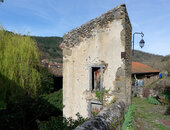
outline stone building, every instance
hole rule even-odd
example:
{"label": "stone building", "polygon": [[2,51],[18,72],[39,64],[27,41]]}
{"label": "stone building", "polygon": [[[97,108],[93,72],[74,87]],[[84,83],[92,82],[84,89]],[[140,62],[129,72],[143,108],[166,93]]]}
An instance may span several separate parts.
{"label": "stone building", "polygon": [[[63,41],[60,47],[63,48],[63,106],[64,104],[63,113],[64,117],[71,117],[76,118],[75,114],[78,112],[84,117],[88,117],[92,116],[92,111],[93,107],[98,107],[98,106],[102,109],[108,100],[111,101],[110,99],[120,99],[128,105],[131,101],[131,39],[131,35],[132,29],[131,25],[125,5],[124,4],[113,8],[113,9],[98,17],[67,33],[63,37]],[[99,92],[101,100],[96,96],[96,92]],[[104,97],[101,93],[105,92]]]}
{"label": "stone building", "polygon": [[[159,75],[160,71],[144,64],[137,62],[132,62],[132,79],[136,80],[140,80],[143,81],[143,86],[146,86],[144,87],[148,86],[154,82],[159,79]],[[140,84],[139,85],[140,87]]]}
{"label": "stone building", "polygon": [[132,92],[131,91],[132,95],[132,96],[143,97],[148,97],[149,95],[149,87],[147,87],[159,79],[159,75],[160,71],[144,64],[137,62],[132,62],[132,90],[131,88]]}

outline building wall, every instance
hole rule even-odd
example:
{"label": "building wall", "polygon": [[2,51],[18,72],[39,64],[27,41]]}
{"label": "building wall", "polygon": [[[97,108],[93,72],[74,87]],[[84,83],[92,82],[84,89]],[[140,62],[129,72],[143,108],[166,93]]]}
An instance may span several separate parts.
{"label": "building wall", "polygon": [[[82,37],[79,43],[71,47],[65,47],[63,50],[63,103],[64,107],[63,109],[63,113],[65,117],[71,117],[76,118],[75,115],[78,111],[83,117],[88,117],[89,111],[89,100],[96,100],[95,92],[90,92],[89,88],[90,76],[90,66],[95,65],[105,65],[103,76],[103,87],[107,90],[109,90],[110,95],[115,95],[116,97],[121,99],[127,104],[130,102],[129,93],[131,82],[131,63],[130,65],[131,59],[131,27],[130,22],[126,13],[125,12],[121,17],[107,22],[107,26],[103,26],[97,25],[91,32],[91,37]],[[121,52],[126,52],[125,57],[121,58]],[[121,92],[117,91],[117,84],[121,88]],[[121,82],[117,83],[118,76],[120,81]]]}
{"label": "building wall", "polygon": [[[156,74],[152,73],[154,74],[137,74],[139,75],[136,74],[137,79],[139,80],[143,80],[144,82],[144,86],[137,86],[133,85],[132,88],[132,96],[144,97],[142,96],[147,97],[149,94],[149,87],[151,84],[159,79],[159,73],[154,73]],[[132,75],[133,80],[134,79],[134,75]]]}
{"label": "building wall", "polygon": [[154,74],[143,74],[137,75],[137,79],[145,81],[144,82],[144,86],[148,86],[159,79],[159,73],[154,73],[156,74],[152,73]]}

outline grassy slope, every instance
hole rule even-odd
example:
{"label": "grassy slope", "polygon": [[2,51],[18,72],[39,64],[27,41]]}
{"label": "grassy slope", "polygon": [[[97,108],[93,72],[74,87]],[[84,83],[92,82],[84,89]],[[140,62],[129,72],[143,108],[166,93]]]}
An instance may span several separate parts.
{"label": "grassy slope", "polygon": [[160,130],[169,130],[170,128],[169,128],[161,123],[162,120],[166,120],[170,119],[170,115],[164,115],[164,113],[166,110],[166,106],[155,105],[151,104],[148,103],[147,99],[141,98],[133,98],[132,102],[133,102],[134,105],[135,103],[135,113],[134,126],[134,130],[153,130],[151,129]]}

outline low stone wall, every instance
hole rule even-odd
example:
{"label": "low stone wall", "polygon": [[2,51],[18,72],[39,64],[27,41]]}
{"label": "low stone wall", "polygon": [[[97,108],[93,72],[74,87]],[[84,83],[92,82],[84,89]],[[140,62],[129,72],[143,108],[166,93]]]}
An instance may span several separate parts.
{"label": "low stone wall", "polygon": [[75,130],[109,130],[111,129],[116,130],[120,130],[124,120],[125,104],[123,101],[119,100],[116,101],[116,102],[111,105],[107,108],[105,108],[96,116],[85,122],[81,125],[76,128]]}
{"label": "low stone wall", "polygon": [[159,79],[159,75],[154,75],[149,78],[145,77],[144,79],[143,77],[144,82],[144,86],[150,86],[151,84]]}
{"label": "low stone wall", "polygon": [[132,93],[131,93],[133,97],[143,97],[143,87],[139,86],[133,86],[132,84]]}

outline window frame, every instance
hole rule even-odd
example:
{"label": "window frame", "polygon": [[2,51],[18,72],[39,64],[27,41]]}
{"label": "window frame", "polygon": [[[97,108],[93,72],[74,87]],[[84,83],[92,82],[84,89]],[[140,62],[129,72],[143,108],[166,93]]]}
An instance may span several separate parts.
{"label": "window frame", "polygon": [[102,93],[103,89],[103,71],[105,67],[104,65],[90,65],[89,68],[90,66],[89,77],[89,91],[92,92],[97,90],[93,90],[92,87],[93,86],[92,83],[92,78],[93,80],[92,75],[92,69],[95,68],[100,68],[100,90]]}

